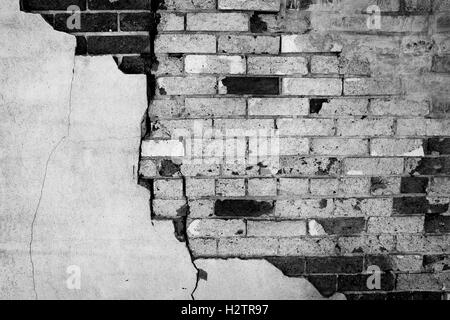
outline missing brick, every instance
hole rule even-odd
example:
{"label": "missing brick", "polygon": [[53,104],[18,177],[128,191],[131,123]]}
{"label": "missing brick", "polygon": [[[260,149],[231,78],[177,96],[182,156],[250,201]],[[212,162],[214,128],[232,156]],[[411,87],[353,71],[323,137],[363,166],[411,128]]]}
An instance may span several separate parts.
{"label": "missing brick", "polygon": [[323,107],[324,102],[325,103],[329,103],[331,101],[328,99],[311,99],[310,102],[310,114],[319,114]]}
{"label": "missing brick", "polygon": [[254,12],[250,19],[250,29],[252,33],[262,33],[267,31],[268,29],[267,23],[263,21],[260,17],[260,13],[256,12]]}
{"label": "missing brick", "polygon": [[274,202],[270,201],[241,200],[218,200],[215,204],[214,211],[215,215],[221,217],[259,217],[265,215],[269,215],[273,213],[274,207]]}

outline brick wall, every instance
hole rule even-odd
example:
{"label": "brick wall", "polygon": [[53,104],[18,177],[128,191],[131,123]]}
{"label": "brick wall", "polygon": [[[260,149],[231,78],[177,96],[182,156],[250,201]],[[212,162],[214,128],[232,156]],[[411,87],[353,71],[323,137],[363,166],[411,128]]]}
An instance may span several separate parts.
{"label": "brick wall", "polygon": [[[237,0],[166,0],[162,2],[90,0],[79,2],[85,24],[78,33],[79,54],[115,54],[125,72],[150,73],[151,98],[140,164],[141,182],[152,191],[151,207],[153,219],[173,219],[177,237],[187,242],[194,258],[223,258],[266,259],[291,277],[306,277],[326,296],[338,291],[353,299],[445,299],[450,283],[450,92],[450,37],[449,2],[444,0],[333,1]],[[76,1],[42,1],[24,0],[23,9],[42,13],[57,29],[65,31],[61,20],[67,3]],[[380,288],[367,287],[368,271],[373,265],[382,270]],[[374,29],[366,8],[377,3],[382,14],[379,28]]]}

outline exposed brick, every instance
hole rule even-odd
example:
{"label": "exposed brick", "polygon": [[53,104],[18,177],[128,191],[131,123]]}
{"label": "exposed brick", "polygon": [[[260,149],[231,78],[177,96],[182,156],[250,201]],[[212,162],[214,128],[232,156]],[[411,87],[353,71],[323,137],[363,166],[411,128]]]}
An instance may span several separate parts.
{"label": "exposed brick", "polygon": [[311,139],[311,154],[317,155],[346,156],[368,155],[368,141],[361,139]]}
{"label": "exposed brick", "polygon": [[300,196],[308,194],[308,179],[283,178],[280,178],[279,183],[279,192],[280,196],[285,196],[289,197],[294,196]]}
{"label": "exposed brick", "polygon": [[335,216],[346,217],[376,216],[390,216],[392,213],[392,199],[388,198],[367,198],[369,199],[353,198],[346,199],[341,197],[340,199],[335,199]]}
{"label": "exposed brick", "polygon": [[165,0],[162,2],[160,2],[160,8],[162,9],[173,10],[207,10],[216,9],[216,0]]}
{"label": "exposed brick", "polygon": [[423,257],[420,255],[369,255],[365,257],[365,263],[364,268],[367,269],[371,266],[376,266],[384,272],[396,271],[405,272],[420,272],[422,269],[422,263]]}
{"label": "exposed brick", "polygon": [[306,272],[312,274],[331,274],[354,273],[361,273],[363,270],[363,257],[312,257],[306,259]]}
{"label": "exposed brick", "polygon": [[412,97],[408,99],[403,98],[385,99],[373,99],[370,104],[370,108],[371,112],[375,115],[386,115],[409,116],[423,116],[429,113],[430,106],[430,102],[425,99],[420,99],[419,101],[415,98]]}
{"label": "exposed brick", "polygon": [[450,216],[434,215],[430,215],[432,216],[427,216],[425,220],[425,232],[428,233],[450,233]]}
{"label": "exposed brick", "polygon": [[304,75],[308,73],[307,64],[306,58],[302,57],[274,57],[248,56],[248,73],[256,75]]}
{"label": "exposed brick", "polygon": [[183,198],[183,181],[180,179],[174,179],[170,180],[155,180],[154,183],[154,190],[155,198],[168,199],[179,199]]}
{"label": "exposed brick", "polygon": [[373,156],[424,156],[423,140],[419,139],[383,139],[371,139],[370,148],[372,157]]}
{"label": "exposed brick", "polygon": [[80,13],[80,29],[69,29],[67,21],[72,14],[56,14],[55,17],[54,26],[55,30],[66,32],[109,32],[118,31],[118,19],[116,13],[98,13],[94,14],[88,13]]}
{"label": "exposed brick", "polygon": [[400,193],[401,179],[402,178],[392,177],[372,177],[371,180],[371,186],[370,188],[371,194],[379,196],[384,195],[393,195],[398,194]]}
{"label": "exposed brick", "polygon": [[450,284],[450,273],[443,273],[435,274],[423,273],[421,274],[399,274],[397,281],[397,289],[405,291],[421,290],[428,291],[438,291],[449,286]]}
{"label": "exposed brick", "polygon": [[280,270],[281,270],[284,275],[292,277],[295,276],[302,276],[305,272],[305,259],[301,257],[266,257],[265,259],[270,263]]}
{"label": "exposed brick", "polygon": [[368,221],[368,225],[367,229],[368,233],[378,234],[385,233],[393,234],[402,233],[421,233],[424,228],[424,217],[371,217]]}
{"label": "exposed brick", "polygon": [[214,35],[202,34],[161,34],[156,38],[155,43],[155,52],[158,53],[216,53],[216,38]]}
{"label": "exposed brick", "polygon": [[279,240],[279,255],[288,256],[330,256],[335,255],[335,244],[333,240],[328,238],[317,238],[319,239],[311,238],[283,238]]}
{"label": "exposed brick", "polygon": [[222,94],[250,95],[279,95],[279,79],[274,77],[228,77],[220,80],[220,85],[219,92]]}
{"label": "exposed brick", "polygon": [[153,24],[153,16],[149,13],[120,13],[120,31],[150,31]]}
{"label": "exposed brick", "polygon": [[201,257],[212,257],[217,256],[217,239],[209,239],[193,238],[195,239],[190,239],[189,243],[189,247],[194,257],[200,258]]}
{"label": "exposed brick", "polygon": [[79,7],[82,11],[86,10],[86,0],[25,0],[21,1],[23,11],[36,11],[57,10],[61,10],[66,11],[70,6],[75,5]]}
{"label": "exposed brick", "polygon": [[431,138],[426,141],[425,146],[425,154],[430,155],[450,155],[450,139],[448,138]]}
{"label": "exposed brick", "polygon": [[307,99],[297,98],[253,98],[249,100],[248,105],[249,111],[249,115],[268,116],[287,116],[308,115],[309,104]]}
{"label": "exposed brick", "polygon": [[401,188],[400,192],[403,193],[408,194],[415,193],[419,194],[420,193],[426,193],[429,181],[429,178],[423,177],[402,177],[401,180]]}
{"label": "exposed brick", "polygon": [[368,99],[311,99],[310,104],[310,114],[316,114],[325,116],[328,115],[334,115],[338,116],[345,115],[366,115],[368,111]]}
{"label": "exposed brick", "polygon": [[220,179],[217,181],[216,188],[216,195],[220,196],[229,197],[234,197],[245,196],[246,190],[245,184],[245,180],[243,179]]}
{"label": "exposed brick", "polygon": [[272,256],[276,256],[278,252],[279,240],[278,238],[221,238],[218,242],[218,257],[251,257]]}
{"label": "exposed brick", "polygon": [[337,175],[340,171],[341,166],[341,162],[336,158],[307,158],[299,156],[287,156],[283,157],[280,157],[280,174],[305,175],[317,175],[321,176],[332,175]]}
{"label": "exposed brick", "polygon": [[275,207],[275,215],[284,218],[324,218],[329,216],[332,214],[334,207],[333,201],[330,199],[304,199],[302,200],[277,200]]}
{"label": "exposed brick", "polygon": [[302,138],[279,138],[279,143],[280,147],[279,154],[284,156],[289,155],[308,155],[309,153],[309,143],[308,139]]}
{"label": "exposed brick", "polygon": [[250,237],[291,237],[304,236],[307,234],[305,221],[283,221],[279,222],[271,221],[247,221],[247,235]]}
{"label": "exposed brick", "polygon": [[209,76],[205,76],[201,77],[162,77],[157,80],[157,89],[161,95],[201,94],[215,94],[217,90],[216,78]]}
{"label": "exposed brick", "polygon": [[395,214],[409,215],[418,214],[437,214],[447,212],[449,208],[449,204],[431,204],[426,197],[406,197],[404,198],[394,198],[394,204],[393,209]]}
{"label": "exposed brick", "polygon": [[[338,291],[342,292],[349,291],[365,291],[369,290],[367,283],[371,274],[362,274],[358,275],[338,275]],[[384,273],[380,275],[380,281],[381,287],[374,290],[390,291],[394,290],[395,286],[395,276],[390,273]]]}
{"label": "exposed brick", "polygon": [[311,72],[317,74],[338,74],[339,72],[339,61],[337,56],[313,56],[311,59]]}
{"label": "exposed brick", "polygon": [[209,117],[213,118],[216,117],[239,116],[244,116],[246,108],[246,102],[244,99],[232,98],[186,98],[183,113],[184,116],[193,117]]}
{"label": "exposed brick", "polygon": [[186,26],[187,30],[192,31],[248,31],[249,27],[249,17],[247,14],[239,13],[187,13],[187,22]]}
{"label": "exposed brick", "polygon": [[218,0],[218,8],[221,10],[240,10],[263,11],[273,11],[275,12],[280,10],[280,0],[255,0],[251,1],[233,0]]}
{"label": "exposed brick", "polygon": [[88,0],[89,9],[94,10],[147,10],[151,9],[151,0],[125,0],[127,1],[121,0],[112,2],[108,0]]}
{"label": "exposed brick", "polygon": [[342,82],[340,79],[326,78],[284,78],[282,82],[283,87],[282,90],[283,95],[298,95],[321,96],[340,96],[342,92]]}
{"label": "exposed brick", "polygon": [[190,200],[188,201],[189,207],[189,217],[192,218],[205,218],[212,217],[214,214],[214,205],[215,201],[211,200]]}
{"label": "exposed brick", "polygon": [[325,35],[317,33],[308,33],[310,34],[298,35],[282,35],[282,53],[301,53],[305,52],[309,53],[326,52],[341,52],[343,47],[341,41],[335,39],[330,35]]}
{"label": "exposed brick", "polygon": [[186,200],[161,200],[157,199],[152,202],[153,213],[152,211],[153,217],[160,218],[174,218],[187,215],[187,205]]}
{"label": "exposed brick", "polygon": [[321,293],[319,294],[323,295],[325,297],[329,297],[336,293],[337,289],[337,276],[335,275],[310,275],[305,278]]}
{"label": "exposed brick", "polygon": [[314,231],[311,224],[310,225],[309,231],[312,236],[319,235],[349,235],[360,234],[365,231],[366,227],[366,223],[364,218],[334,218],[332,219],[318,219],[310,222],[314,223]]}
{"label": "exposed brick", "polygon": [[395,245],[395,240],[393,235],[366,235],[368,236],[343,237],[338,239],[338,246],[340,249],[341,254],[378,254],[390,252],[394,249]]}
{"label": "exposed brick", "polygon": [[450,158],[420,158],[422,159],[414,158],[407,158],[405,161],[406,172],[410,174],[431,175],[446,175],[450,174]]}
{"label": "exposed brick", "polygon": [[249,179],[248,184],[248,192],[250,196],[275,196],[277,193],[277,183],[275,179]]}
{"label": "exposed brick", "polygon": [[185,58],[185,70],[187,73],[196,74],[202,73],[213,74],[244,74],[246,71],[246,67],[245,58],[241,56],[224,56],[202,55],[187,55]]}
{"label": "exposed brick", "polygon": [[[431,183],[429,187],[429,194],[436,195],[443,195],[450,194],[450,178],[446,177],[434,177],[431,181]],[[424,178],[422,179],[427,179],[428,181],[428,178]]]}
{"label": "exposed brick", "polygon": [[394,123],[393,119],[389,118],[369,119],[366,118],[362,119],[337,119],[337,135],[342,136],[388,136],[393,135],[393,131]]}
{"label": "exposed brick", "polygon": [[186,182],[186,196],[190,198],[196,198],[201,197],[214,196],[215,194],[215,180],[213,179],[187,179]]}
{"label": "exposed brick", "polygon": [[399,79],[384,79],[362,78],[350,78],[344,80],[344,95],[394,95],[401,94],[401,85]]}
{"label": "exposed brick", "polygon": [[437,236],[429,235],[415,235],[401,234],[397,236],[397,243],[396,248],[398,252],[405,253],[416,253],[437,254],[450,253],[450,248],[448,244],[450,240],[450,235],[435,235]]}
{"label": "exposed brick", "polygon": [[369,175],[373,176],[380,175],[397,175],[403,172],[403,158],[349,158],[344,160],[344,172],[348,175]]}
{"label": "exposed brick", "polygon": [[184,21],[185,19],[184,14],[178,13],[164,12],[160,12],[159,15],[159,22],[157,26],[159,32],[160,31],[183,31],[185,27],[184,25]]}
{"label": "exposed brick", "polygon": [[278,54],[280,49],[280,42],[279,37],[265,36],[258,36],[236,35],[218,36],[218,48],[219,52],[223,53],[254,54]]}
{"label": "exposed brick", "polygon": [[208,219],[195,219],[188,222],[187,230],[188,236],[193,238],[200,237],[210,237],[217,238],[237,236],[245,236],[245,232],[246,228],[245,222],[241,220],[230,220]]}
{"label": "exposed brick", "polygon": [[89,54],[99,55],[106,54],[122,54],[145,53],[150,53],[150,38],[146,36],[132,35],[134,36],[115,36],[111,35],[109,36],[88,36],[87,39],[88,44],[87,45]]}
{"label": "exposed brick", "polygon": [[335,129],[334,121],[331,119],[278,119],[277,122],[277,126],[280,131],[280,135],[285,136],[333,136]]}

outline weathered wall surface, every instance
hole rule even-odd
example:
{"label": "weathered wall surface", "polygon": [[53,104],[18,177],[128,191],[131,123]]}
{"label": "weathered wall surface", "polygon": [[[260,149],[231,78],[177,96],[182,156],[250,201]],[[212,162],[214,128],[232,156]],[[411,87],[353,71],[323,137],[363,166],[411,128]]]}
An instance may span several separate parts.
{"label": "weathered wall surface", "polygon": [[[0,22],[2,31],[0,35],[0,98],[1,165],[0,236],[0,299],[189,299],[196,282],[196,273],[185,245],[174,238],[172,222],[150,222],[149,192],[137,184],[137,168],[141,135],[140,123],[147,107],[146,77],[121,74],[111,57],[74,57],[75,38],[55,31],[38,15],[20,13],[15,1],[2,1]],[[81,288],[77,288],[78,270]]]}

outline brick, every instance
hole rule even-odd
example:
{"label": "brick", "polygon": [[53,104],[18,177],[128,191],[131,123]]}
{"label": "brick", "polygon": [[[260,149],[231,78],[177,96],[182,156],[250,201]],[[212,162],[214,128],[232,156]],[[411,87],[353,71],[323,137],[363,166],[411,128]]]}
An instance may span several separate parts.
{"label": "brick", "polygon": [[308,179],[284,178],[280,178],[279,183],[279,195],[282,196],[288,196],[286,197],[295,196],[300,196],[305,195],[309,193],[308,188]]}
{"label": "brick", "polygon": [[192,218],[205,218],[212,217],[214,214],[214,200],[190,200],[188,201],[189,207],[189,217]]}
{"label": "brick", "polygon": [[331,119],[277,119],[277,127],[279,130],[281,136],[333,136],[335,129],[334,121]]}
{"label": "brick", "polygon": [[429,182],[429,178],[423,177],[402,177],[401,180],[401,188],[400,192],[406,194],[413,194],[426,193]]}
{"label": "brick", "polygon": [[311,59],[311,73],[320,74],[338,74],[339,72],[339,61],[337,56],[313,56]]}
{"label": "brick", "polygon": [[119,68],[123,73],[128,74],[144,74],[148,73],[151,67],[151,65],[150,67],[151,61],[147,57],[137,56],[124,56],[126,57],[121,57],[121,59],[116,61],[118,64]]}
{"label": "brick", "polygon": [[207,76],[200,77],[164,77],[158,78],[157,83],[157,89],[161,95],[183,95],[206,94],[215,94],[217,90],[216,88],[217,82],[215,77]]}
{"label": "brick", "polygon": [[322,116],[333,115],[339,116],[344,115],[366,115],[368,112],[368,99],[310,99],[310,114],[317,114]]}
{"label": "brick", "polygon": [[218,240],[218,257],[250,257],[273,256],[277,256],[278,251],[279,241],[277,238],[224,238]]}
{"label": "brick", "polygon": [[429,113],[430,106],[430,102],[425,99],[409,98],[410,99],[400,98],[396,98],[392,99],[373,99],[370,104],[370,109],[373,115],[384,115],[407,116],[423,116]]}
{"label": "brick", "polygon": [[374,156],[424,156],[423,141],[419,139],[371,139],[370,145],[371,155]]}
{"label": "brick", "polygon": [[118,54],[124,54],[149,53],[151,44],[150,43],[150,38],[147,36],[134,35],[126,36],[115,36],[109,35],[107,36],[88,36],[87,41],[88,53],[95,55]]}
{"label": "brick", "polygon": [[216,195],[219,196],[230,197],[234,197],[245,196],[246,190],[245,184],[245,180],[243,179],[220,179],[217,181],[216,188]]}
{"label": "brick", "polygon": [[[165,56],[159,55],[154,63],[152,67],[157,70],[150,71],[154,74],[158,76],[164,75],[179,76],[183,75],[184,69],[184,62],[182,58],[169,56]],[[145,73],[149,73],[148,69]],[[179,110],[176,111],[179,112]]]}
{"label": "brick", "polygon": [[431,138],[427,140],[426,139],[425,148],[425,154],[430,155],[450,155],[450,139],[448,138]]}
{"label": "brick", "polygon": [[310,274],[339,274],[346,273],[350,274],[361,273],[363,270],[363,257],[312,257],[306,259],[306,272]]}
{"label": "brick", "polygon": [[278,154],[284,156],[293,155],[291,156],[300,155],[308,155],[309,153],[309,143],[308,139],[302,138],[279,138],[279,143],[280,147],[278,152],[275,151],[275,156]]}
{"label": "brick", "polygon": [[80,16],[80,29],[68,29],[68,20],[71,16],[71,14],[63,14],[55,14],[54,27],[55,30],[71,33],[72,32],[109,32],[118,31],[118,21],[116,13],[98,13],[94,14],[86,13],[81,13]]}
{"label": "brick", "polygon": [[401,85],[400,80],[396,79],[385,79],[363,78],[349,78],[344,80],[344,95],[396,95],[401,94]]}
{"label": "brick", "polygon": [[371,177],[371,183],[370,190],[372,195],[380,196],[383,195],[388,195],[399,194],[400,192],[401,178],[393,177]]}
{"label": "brick", "polygon": [[218,10],[239,10],[262,11],[269,11],[278,12],[280,9],[280,0],[255,0],[251,1],[239,0],[218,0]]}
{"label": "brick", "polygon": [[450,158],[421,158],[423,159],[415,158],[405,158],[405,171],[410,174],[421,175],[446,175],[450,174]]}
{"label": "brick", "polygon": [[214,35],[202,34],[162,34],[158,35],[155,41],[155,53],[216,53],[216,38]]}
{"label": "brick", "polygon": [[210,196],[214,196],[215,194],[215,180],[213,179],[187,179],[186,182],[186,196],[192,198],[205,197]]}
{"label": "brick", "polygon": [[219,200],[216,201],[214,210],[216,216],[223,217],[259,217],[263,216],[272,215],[274,206],[273,202],[265,201],[243,200]]}
{"label": "brick", "polygon": [[218,36],[218,51],[222,53],[255,54],[278,54],[280,49],[280,42],[279,37],[265,36],[258,36],[236,35],[229,35],[225,36]]}
{"label": "brick", "polygon": [[279,241],[279,255],[286,256],[330,256],[335,255],[335,244],[333,240],[328,238],[281,238]]}
{"label": "brick", "polygon": [[187,55],[185,58],[185,70],[187,73],[196,74],[202,73],[211,74],[244,74],[246,71],[246,65],[245,58],[241,56],[224,56],[202,55]]}
{"label": "brick", "polygon": [[430,234],[434,233],[439,234],[446,233],[450,233],[450,216],[434,215],[429,215],[431,216],[426,216],[425,223],[425,232]]}
{"label": "brick", "polygon": [[165,1],[160,3],[160,8],[163,9],[179,11],[192,10],[209,10],[216,9],[216,1],[214,0],[163,0]]}
{"label": "brick", "polygon": [[393,235],[367,235],[363,236],[345,237],[338,238],[338,245],[340,249],[341,254],[377,254],[390,252],[394,249],[395,245],[395,240]]}
{"label": "brick", "polygon": [[81,11],[86,11],[86,0],[29,0],[23,0],[21,6],[22,4],[22,10],[29,12],[30,11],[37,11],[58,10],[62,10],[66,11],[70,6],[75,5],[79,7]]}
{"label": "brick", "polygon": [[315,155],[331,155],[338,156],[351,155],[355,156],[360,155],[368,155],[368,141],[363,139],[311,139],[311,153]]}
{"label": "brick", "polygon": [[340,172],[341,166],[341,161],[336,158],[326,158],[322,157],[312,158],[307,158],[299,156],[281,156],[280,159],[280,174],[301,175],[316,175],[321,176],[332,175],[336,175]]}
{"label": "brick", "polygon": [[184,14],[179,13],[161,12],[159,14],[159,22],[157,26],[159,32],[160,31],[183,31],[185,27],[184,25],[184,21],[185,19]]}
{"label": "brick", "polygon": [[[432,195],[445,195],[450,194],[450,178],[446,177],[434,177],[431,181],[429,188],[429,194]],[[428,178],[421,178],[424,179],[428,182]]]}
{"label": "brick", "polygon": [[200,238],[205,237],[220,238],[238,236],[245,236],[245,232],[246,228],[245,222],[241,220],[230,220],[208,219],[195,219],[188,222],[187,230],[188,236],[193,238],[200,237]]}
{"label": "brick", "polygon": [[208,239],[194,238],[189,240],[189,247],[194,257],[198,258],[203,257],[213,257],[217,256],[217,239]]}
{"label": "brick", "polygon": [[187,211],[187,205],[186,200],[163,200],[157,199],[152,201],[152,213],[154,217],[159,218],[174,218],[186,215]]}
{"label": "brick", "polygon": [[308,115],[309,103],[307,99],[297,98],[251,98],[248,102],[249,115],[266,116],[289,116]]}
{"label": "brick", "polygon": [[342,82],[340,79],[328,78],[284,78],[282,82],[282,91],[283,95],[298,95],[321,96],[340,96],[342,93]]}
{"label": "brick", "polygon": [[89,9],[94,10],[151,10],[151,4],[149,0],[136,0],[120,1],[116,1],[112,2],[108,0],[88,0]]}
{"label": "brick", "polygon": [[173,179],[169,180],[154,180],[154,192],[155,198],[166,199],[183,199],[183,181],[180,179]]}
{"label": "brick", "polygon": [[390,233],[394,234],[401,233],[419,233],[423,231],[424,227],[424,217],[371,217],[368,221],[368,233],[378,234],[385,233]]}
{"label": "brick", "polygon": [[82,36],[76,36],[76,45],[75,54],[78,55],[86,55],[87,53],[87,41],[86,37]]}
{"label": "brick", "polygon": [[415,215],[434,214],[438,214],[447,212],[449,208],[449,204],[433,204],[425,197],[406,197],[402,198],[394,198],[394,205],[393,209],[395,214],[406,215]]}
{"label": "brick", "polygon": [[250,196],[276,196],[277,192],[277,184],[275,179],[249,179],[248,184],[248,192]]}
{"label": "brick", "polygon": [[432,274],[425,273],[419,274],[398,274],[397,287],[398,290],[409,291],[417,290],[430,291],[438,291],[443,289],[441,288],[447,288],[450,284],[450,273],[446,273]]}
{"label": "brick", "polygon": [[316,195],[326,196],[327,195],[336,195],[338,192],[340,181],[337,179],[311,179],[310,182],[310,188],[311,194]]}
{"label": "brick", "polygon": [[314,236],[325,235],[349,235],[360,234],[364,232],[366,228],[366,223],[364,218],[335,218],[331,219],[321,219],[313,220],[309,221],[309,231],[310,235]]}
{"label": "brick", "polygon": [[392,213],[392,206],[393,200],[389,198],[367,198],[369,199],[351,198],[347,199],[343,198],[344,199],[335,199],[335,216],[346,217],[376,216],[390,216]]}
{"label": "brick", "polygon": [[332,199],[303,199],[299,200],[278,200],[275,205],[275,214],[277,217],[288,218],[324,218],[329,217],[332,213],[334,209],[334,204]]}
{"label": "brick", "polygon": [[344,160],[344,171],[346,175],[356,176],[365,175],[373,176],[384,175],[397,175],[403,173],[403,168],[404,162],[402,158],[349,158]]}
{"label": "brick", "polygon": [[302,276],[305,272],[305,259],[301,257],[266,257],[265,259],[270,263],[280,270],[281,270],[284,275],[289,276]]}
{"label": "brick", "polygon": [[450,256],[445,254],[443,255],[427,255],[423,257],[423,267],[425,271],[432,272],[438,272],[447,271],[449,270],[450,262]]}
{"label": "brick", "polygon": [[397,132],[398,135],[411,136],[450,136],[450,130],[449,126],[450,124],[450,120],[446,119],[398,119]]}
{"label": "brick", "polygon": [[120,25],[120,31],[151,31],[153,24],[153,18],[152,14],[139,12],[140,13],[122,13],[119,15]]}
{"label": "brick", "polygon": [[184,157],[185,153],[183,142],[176,140],[143,140],[141,148],[141,155],[144,157]]}
{"label": "brick", "polygon": [[248,74],[259,75],[304,75],[308,74],[307,63],[306,58],[302,57],[274,57],[252,56],[248,56]]}
{"label": "brick", "polygon": [[279,79],[274,77],[226,77],[219,82],[219,93],[222,94],[249,95],[279,95]]}
{"label": "brick", "polygon": [[[367,284],[371,275],[372,274],[361,274],[357,275],[338,275],[338,292],[353,291],[368,291],[369,289]],[[373,289],[375,290],[390,291],[394,290],[395,284],[395,276],[390,273],[384,273],[380,274],[381,286],[379,289]]]}
{"label": "brick", "polygon": [[337,135],[342,136],[389,136],[393,135],[394,131],[394,120],[390,118],[374,118],[370,119],[367,118],[363,119],[337,119]]}
{"label": "brick", "polygon": [[[255,130],[274,129],[273,121],[270,119],[219,119],[214,122],[215,128],[220,129],[229,129],[227,130],[236,129],[235,133],[240,133],[239,132],[241,128],[245,135],[248,130],[252,131]],[[239,134],[234,135],[236,136],[240,136]]]}
{"label": "brick", "polygon": [[341,182],[339,186],[339,193],[351,195],[364,195],[369,194],[370,186],[370,179],[368,178],[364,178],[349,177],[345,178],[341,178]]}
{"label": "brick", "polygon": [[249,15],[242,13],[213,13],[210,12],[206,13],[187,13],[186,28],[189,31],[248,31],[249,27]]}
{"label": "brick", "polygon": [[219,175],[220,171],[220,166],[217,164],[204,164],[204,163],[200,165],[196,164],[182,164],[181,167],[181,173],[183,176],[190,177],[214,176],[215,176]]}
{"label": "brick", "polygon": [[306,53],[329,52],[341,52],[343,47],[342,42],[337,39],[333,39],[333,36],[329,35],[325,35],[318,33],[308,33],[310,34],[296,35],[282,35],[282,53]]}
{"label": "brick", "polygon": [[247,221],[247,236],[252,237],[292,237],[303,236],[307,234],[306,227],[306,221],[283,221],[279,222],[273,221]]}
{"label": "brick", "polygon": [[139,175],[145,178],[146,177],[153,177],[157,176],[157,164],[152,160],[141,160],[139,164]]}
{"label": "brick", "polygon": [[450,247],[448,244],[450,240],[450,235],[417,235],[401,234],[397,236],[397,240],[396,251],[403,253],[416,253],[437,254],[450,253]]}
{"label": "brick", "polygon": [[245,99],[235,98],[186,98],[185,103],[183,115],[189,117],[208,117],[212,118],[216,117],[239,116],[244,116],[246,111],[246,103]]}

